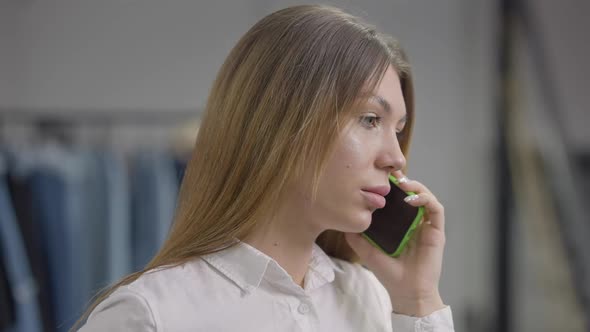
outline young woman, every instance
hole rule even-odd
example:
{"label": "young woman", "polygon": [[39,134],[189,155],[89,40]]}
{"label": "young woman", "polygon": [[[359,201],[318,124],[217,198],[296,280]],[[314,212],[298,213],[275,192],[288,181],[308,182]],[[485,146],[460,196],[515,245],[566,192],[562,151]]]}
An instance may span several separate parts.
{"label": "young woman", "polygon": [[[275,12],[256,23],[236,45],[221,68],[211,90],[193,154],[183,180],[175,220],[167,241],[145,269],[128,276],[105,292],[88,311],[83,331],[454,331],[450,308],[444,305],[438,290],[445,238],[443,207],[425,186],[403,176],[414,117],[413,88],[408,64],[397,42],[338,9],[324,6],[297,6]],[[398,259],[386,256],[358,234],[370,226],[372,214],[380,206],[389,188],[388,174],[404,179],[402,189],[418,193],[408,204],[426,207],[426,216],[410,245]]]}

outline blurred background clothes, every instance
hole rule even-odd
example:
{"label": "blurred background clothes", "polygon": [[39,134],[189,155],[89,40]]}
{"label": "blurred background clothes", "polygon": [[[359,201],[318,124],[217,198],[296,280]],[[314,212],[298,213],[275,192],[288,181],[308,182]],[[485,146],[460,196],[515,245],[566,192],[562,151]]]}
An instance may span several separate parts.
{"label": "blurred background clothes", "polygon": [[[3,317],[2,326],[13,326],[8,330],[19,331],[41,331],[41,320],[39,306],[36,296],[37,292],[37,286],[30,267],[25,247],[25,243],[15,216],[7,186],[6,181],[0,182],[0,239],[2,258],[1,263],[3,264],[2,271],[5,271],[5,277],[10,290],[5,296],[3,300],[3,312],[5,304],[13,307],[7,311],[7,317]],[[2,180],[5,180],[6,172],[5,162],[0,157],[0,176]],[[12,296],[12,298],[6,298],[6,296]]]}
{"label": "blurred background clothes", "polygon": [[167,157],[163,153],[151,151],[144,151],[137,155],[136,166],[133,176],[134,180],[133,193],[133,250],[135,254],[133,258],[133,269],[138,270],[145,266],[155,254],[164,241],[171,222],[170,217],[174,212],[177,193],[179,186],[175,161]]}
{"label": "blurred background clothes", "polygon": [[0,271],[1,331],[67,331],[80,316],[93,296],[104,287],[129,273],[143,268],[165,240],[172,220],[184,162],[169,151],[154,151],[144,150],[126,155],[105,149],[48,143],[26,148],[5,147],[1,153],[0,202],[2,267]]}

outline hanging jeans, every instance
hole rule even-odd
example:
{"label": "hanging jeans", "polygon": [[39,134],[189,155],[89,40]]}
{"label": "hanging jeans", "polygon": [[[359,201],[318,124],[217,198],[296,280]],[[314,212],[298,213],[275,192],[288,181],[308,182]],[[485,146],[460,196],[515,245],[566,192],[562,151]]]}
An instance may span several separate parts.
{"label": "hanging jeans", "polygon": [[18,151],[16,172],[27,177],[31,188],[33,222],[43,233],[42,245],[48,262],[50,293],[57,331],[67,331],[83,312],[91,297],[104,284],[97,284],[94,273],[98,270],[104,272],[102,261],[93,261],[96,256],[93,250],[99,247],[104,235],[98,228],[104,223],[96,212],[101,210],[100,194],[96,192],[99,180],[91,178],[96,175],[86,167],[94,161],[80,151],[67,150],[58,146],[46,146],[33,151]]}
{"label": "hanging jeans", "polygon": [[37,300],[37,286],[32,275],[25,247],[14,212],[8,190],[6,184],[6,165],[4,159],[0,155],[0,243],[3,255],[2,259],[6,269],[8,279],[14,298],[16,322],[14,326],[6,331],[15,332],[33,332],[42,331],[40,313]]}
{"label": "hanging jeans", "polygon": [[133,239],[134,256],[133,263],[136,270],[143,269],[163,243],[168,233],[174,214],[178,189],[178,180],[173,158],[164,152],[145,151],[139,153],[136,158],[133,176]]}
{"label": "hanging jeans", "polygon": [[104,221],[104,227],[106,228],[105,245],[102,253],[107,258],[106,275],[106,282],[111,283],[132,272],[131,222],[131,197],[129,179],[127,168],[123,156],[115,152],[107,151],[102,151],[98,157],[98,163],[101,167],[99,177],[105,186],[105,209],[106,217]]}

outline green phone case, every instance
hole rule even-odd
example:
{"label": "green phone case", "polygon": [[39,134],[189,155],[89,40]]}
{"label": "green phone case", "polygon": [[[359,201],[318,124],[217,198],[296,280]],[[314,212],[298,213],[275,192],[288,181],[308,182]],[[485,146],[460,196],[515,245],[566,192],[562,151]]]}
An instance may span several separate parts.
{"label": "green phone case", "polygon": [[[424,207],[420,206],[417,213],[415,218],[410,226],[406,232],[400,244],[393,254],[388,252],[380,246],[372,239],[368,235],[363,232],[362,236],[370,242],[374,246],[380,250],[387,255],[393,257],[399,257],[403,251],[407,244],[411,238],[415,230],[419,224],[424,214]],[[397,179],[393,175],[389,175],[390,179],[397,187],[399,183]],[[409,195],[416,194],[413,192],[405,192]]]}

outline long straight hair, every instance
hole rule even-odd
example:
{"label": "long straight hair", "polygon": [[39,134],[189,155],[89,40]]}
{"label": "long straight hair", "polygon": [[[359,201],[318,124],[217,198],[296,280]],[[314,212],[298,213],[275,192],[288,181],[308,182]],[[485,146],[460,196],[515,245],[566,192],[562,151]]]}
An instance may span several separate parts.
{"label": "long straight hair", "polygon": [[[408,63],[402,50],[393,38],[377,32],[375,28],[336,8],[318,5],[304,5],[283,9],[264,17],[245,34],[231,51],[220,69],[209,95],[194,149],[184,174],[173,224],[167,239],[159,251],[143,270],[128,275],[101,293],[75,326],[79,325],[99,303],[120,286],[133,282],[146,272],[157,268],[176,266],[198,257],[231,247],[252,232],[280,201],[281,194],[291,181],[297,181],[306,170],[311,170],[313,196],[317,189],[317,184],[341,128],[350,119],[354,111],[381,80],[387,68],[392,65],[399,75],[408,118],[400,143],[403,153],[407,154],[414,117],[413,87]],[[353,262],[359,260],[340,232],[327,230],[318,237],[317,242],[328,255]]]}

